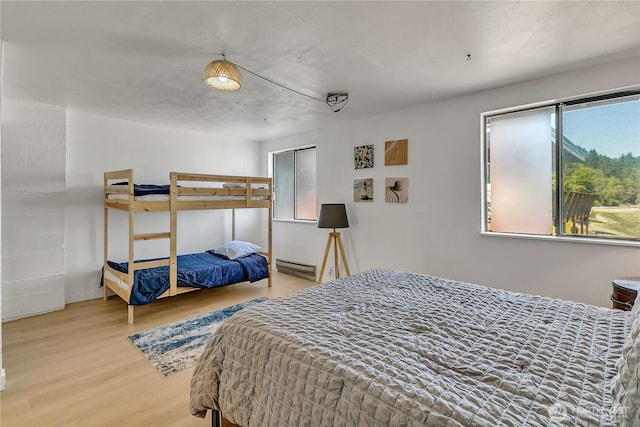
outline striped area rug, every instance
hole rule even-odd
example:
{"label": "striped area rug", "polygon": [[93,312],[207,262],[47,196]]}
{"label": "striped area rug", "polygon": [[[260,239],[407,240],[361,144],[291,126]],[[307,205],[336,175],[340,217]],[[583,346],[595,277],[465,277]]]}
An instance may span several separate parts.
{"label": "striped area rug", "polygon": [[262,297],[253,300],[170,324],[131,335],[128,337],[133,344],[156,369],[165,377],[190,367],[196,363],[204,346],[224,320],[245,307],[265,301],[267,297]]}

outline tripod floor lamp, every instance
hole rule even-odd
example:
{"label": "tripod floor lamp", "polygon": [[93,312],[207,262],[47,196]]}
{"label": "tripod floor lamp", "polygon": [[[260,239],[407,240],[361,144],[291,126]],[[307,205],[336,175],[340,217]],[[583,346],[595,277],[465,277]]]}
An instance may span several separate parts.
{"label": "tripod floor lamp", "polygon": [[340,278],[340,272],[338,254],[339,250],[347,277],[350,273],[346,258],[340,232],[336,232],[336,229],[349,227],[345,206],[344,204],[322,204],[319,216],[318,224],[318,228],[329,228],[334,230],[330,232],[325,251],[321,269],[317,282],[321,284],[330,249],[333,242],[334,252],[334,265],[336,278]]}

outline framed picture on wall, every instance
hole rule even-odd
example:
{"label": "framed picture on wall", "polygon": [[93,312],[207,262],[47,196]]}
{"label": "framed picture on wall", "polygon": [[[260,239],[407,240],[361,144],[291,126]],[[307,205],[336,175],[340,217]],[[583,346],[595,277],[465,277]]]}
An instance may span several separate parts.
{"label": "framed picture on wall", "polygon": [[354,169],[373,168],[374,166],[374,145],[366,145],[354,147]]}
{"label": "framed picture on wall", "polygon": [[408,139],[403,139],[399,140],[385,141],[385,166],[400,165],[408,165]]}
{"label": "framed picture on wall", "polygon": [[354,179],[354,195],[353,202],[373,202],[373,179],[370,178],[366,179]]}
{"label": "framed picture on wall", "polygon": [[408,201],[409,179],[406,177],[392,177],[385,179],[385,201],[389,203],[407,203]]}

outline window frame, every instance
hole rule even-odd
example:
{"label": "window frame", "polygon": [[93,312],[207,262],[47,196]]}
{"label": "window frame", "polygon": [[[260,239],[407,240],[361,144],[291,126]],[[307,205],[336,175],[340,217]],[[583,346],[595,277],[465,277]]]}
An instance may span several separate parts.
{"label": "window frame", "polygon": [[[284,222],[303,223],[313,224],[317,223],[317,183],[316,186],[316,200],[315,219],[304,219],[296,218],[297,214],[296,211],[296,184],[295,186],[296,178],[295,174],[296,168],[296,152],[305,151],[305,150],[314,149],[317,155],[317,146],[314,144],[310,144],[297,147],[273,151],[268,153],[269,165],[269,176],[272,178],[274,187],[274,199],[272,211],[272,221]],[[275,156],[284,153],[294,153],[294,185],[293,190],[294,218],[280,218],[276,217],[275,199],[276,195],[275,190],[277,184],[275,178]],[[316,180],[317,178],[317,157],[316,158]]]}
{"label": "window frame", "polygon": [[[555,107],[555,123],[556,129],[562,129],[562,107],[583,103],[620,99],[632,96],[640,96],[640,86],[630,86],[612,90],[573,97],[539,102],[508,108],[483,112],[480,116],[480,132],[481,136],[480,153],[480,161],[481,179],[480,183],[481,205],[481,235],[525,239],[543,240],[624,246],[640,247],[640,238],[607,238],[592,236],[583,236],[561,233],[553,235],[545,235],[491,231],[487,229],[488,202],[487,197],[487,179],[489,175],[488,166],[487,119],[493,117],[550,107]],[[562,158],[563,145],[562,144],[563,132],[556,132],[555,139],[554,166],[557,170],[555,184],[557,189],[563,189]],[[555,199],[556,210],[555,215],[555,225],[557,230],[561,230],[562,214],[561,192],[556,190]]]}

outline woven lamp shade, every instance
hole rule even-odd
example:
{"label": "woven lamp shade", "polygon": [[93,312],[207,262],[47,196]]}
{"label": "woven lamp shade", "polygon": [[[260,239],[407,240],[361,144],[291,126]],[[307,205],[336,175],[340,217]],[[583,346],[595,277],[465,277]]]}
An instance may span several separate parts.
{"label": "woven lamp shade", "polygon": [[236,65],[224,59],[210,62],[205,69],[203,75],[204,83],[209,87],[224,91],[232,91],[239,90],[242,85],[242,77]]}

